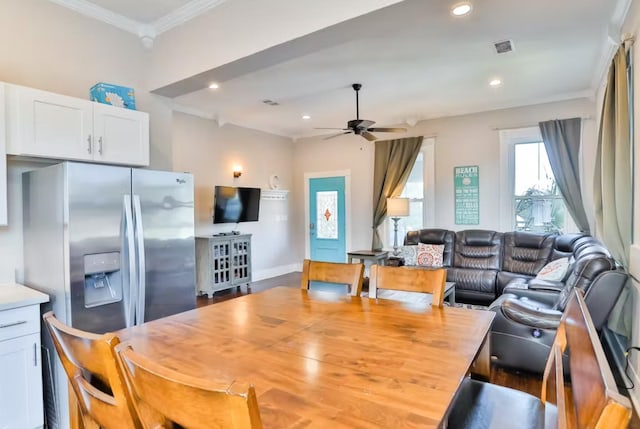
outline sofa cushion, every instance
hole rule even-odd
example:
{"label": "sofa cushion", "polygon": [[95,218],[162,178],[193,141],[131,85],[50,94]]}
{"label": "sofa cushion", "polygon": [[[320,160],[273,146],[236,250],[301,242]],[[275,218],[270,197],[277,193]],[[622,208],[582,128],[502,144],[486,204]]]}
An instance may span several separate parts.
{"label": "sofa cushion", "polygon": [[455,282],[456,294],[457,299],[459,294],[464,299],[468,298],[475,303],[482,303],[486,304],[492,302],[496,296],[496,281],[497,271],[493,270],[478,269],[460,268],[452,267],[447,269],[447,281]]}
{"label": "sofa cushion", "polygon": [[401,247],[399,250],[399,257],[403,258],[404,265],[411,266],[417,265],[418,245],[406,245]]}
{"label": "sofa cushion", "polygon": [[423,229],[421,230],[408,232],[403,243],[406,245],[416,245],[419,243],[440,245],[444,245],[443,256],[443,266],[446,267],[452,266],[454,248],[455,232],[443,229]]}
{"label": "sofa cushion", "polygon": [[456,239],[454,251],[453,266],[457,268],[467,268],[481,270],[501,270],[501,250],[503,239],[503,234],[498,232],[485,230],[465,230],[456,233]]}
{"label": "sofa cushion", "polygon": [[502,270],[514,273],[523,274],[534,276],[543,268],[548,261],[553,248],[554,240],[555,236],[550,234],[543,235],[527,232],[513,231],[504,234],[504,245]]}
{"label": "sofa cushion", "polygon": [[513,284],[515,280],[522,281],[526,285],[527,282],[533,278],[532,276],[523,274],[516,273],[512,273],[507,271],[501,271],[497,273],[496,286],[496,292],[499,297],[503,292],[504,294],[504,289],[509,285]]}
{"label": "sofa cushion", "polygon": [[443,257],[444,245],[438,245],[418,243],[417,262],[417,266],[436,267],[442,267],[443,263]]}

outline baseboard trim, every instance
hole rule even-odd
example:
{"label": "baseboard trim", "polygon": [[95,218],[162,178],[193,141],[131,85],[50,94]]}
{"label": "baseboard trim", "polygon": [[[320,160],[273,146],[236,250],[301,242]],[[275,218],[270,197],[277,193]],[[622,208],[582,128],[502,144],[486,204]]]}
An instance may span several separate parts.
{"label": "baseboard trim", "polygon": [[252,281],[258,281],[267,279],[294,272],[302,272],[302,264],[298,263],[292,264],[279,266],[267,269],[261,270],[255,272],[252,277]]}

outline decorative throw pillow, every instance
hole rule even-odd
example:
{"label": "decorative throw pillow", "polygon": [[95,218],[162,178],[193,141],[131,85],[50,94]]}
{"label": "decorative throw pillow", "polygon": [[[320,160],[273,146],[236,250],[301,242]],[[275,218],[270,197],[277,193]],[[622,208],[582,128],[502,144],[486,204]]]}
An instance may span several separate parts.
{"label": "decorative throw pillow", "polygon": [[438,245],[418,243],[418,247],[417,260],[417,266],[442,267],[443,263],[443,259],[444,245]]}
{"label": "decorative throw pillow", "polygon": [[404,261],[404,265],[413,266],[417,265],[417,261],[418,247],[417,245],[406,245],[400,247],[399,255]]}
{"label": "decorative throw pillow", "polygon": [[564,279],[569,267],[569,258],[560,258],[550,262],[543,267],[537,275],[536,278],[537,279],[549,281],[561,281]]}

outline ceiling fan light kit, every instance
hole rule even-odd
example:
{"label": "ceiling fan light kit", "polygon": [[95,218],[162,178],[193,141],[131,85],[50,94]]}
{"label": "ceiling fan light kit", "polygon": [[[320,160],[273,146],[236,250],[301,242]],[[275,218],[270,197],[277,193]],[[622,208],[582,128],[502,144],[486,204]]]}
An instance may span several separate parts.
{"label": "ceiling fan light kit", "polygon": [[351,85],[356,94],[356,118],[347,122],[347,128],[315,128],[318,129],[328,129],[341,130],[341,132],[324,138],[325,140],[348,134],[360,135],[369,141],[374,141],[378,138],[371,132],[407,132],[406,128],[373,127],[371,127],[375,122],[370,120],[360,119],[359,116],[359,92],[363,85],[355,83]]}

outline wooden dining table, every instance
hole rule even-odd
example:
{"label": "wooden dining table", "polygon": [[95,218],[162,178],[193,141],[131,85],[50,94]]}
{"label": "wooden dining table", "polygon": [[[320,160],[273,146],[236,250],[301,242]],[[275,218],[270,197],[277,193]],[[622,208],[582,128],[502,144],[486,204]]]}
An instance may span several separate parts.
{"label": "wooden dining table", "polygon": [[409,427],[424,428],[441,426],[460,383],[478,359],[481,372],[488,372],[488,334],[493,317],[493,312],[449,307],[439,308],[429,305],[301,290],[285,287],[277,287],[258,294],[252,294],[154,321],[117,332],[123,341],[128,341],[135,350],[168,367],[188,375],[229,383],[233,380],[252,383],[255,387],[264,428],[394,428]]}

